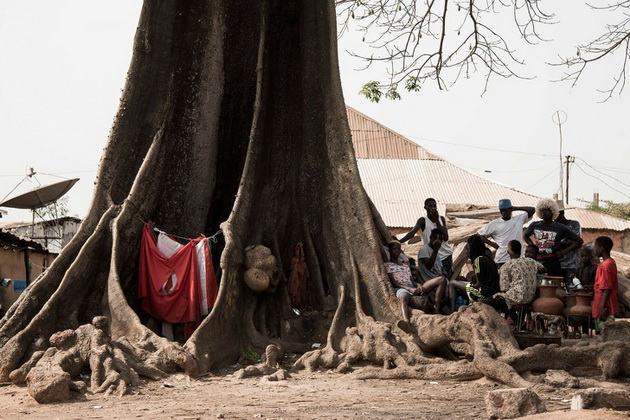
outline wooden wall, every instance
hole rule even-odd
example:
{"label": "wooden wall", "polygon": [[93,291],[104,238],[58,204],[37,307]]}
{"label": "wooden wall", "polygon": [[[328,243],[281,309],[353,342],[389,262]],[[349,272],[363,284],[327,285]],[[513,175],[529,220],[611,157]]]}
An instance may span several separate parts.
{"label": "wooden wall", "polygon": [[[0,247],[0,278],[6,278],[14,280],[26,280],[26,270],[23,250],[12,248]],[[31,281],[35,280],[52,262],[57,254],[43,254],[33,250],[29,250],[29,258],[31,262]],[[20,293],[15,292],[13,282],[11,282],[8,287],[0,287],[0,304],[2,308],[0,315],[4,314],[9,307],[16,301]]]}

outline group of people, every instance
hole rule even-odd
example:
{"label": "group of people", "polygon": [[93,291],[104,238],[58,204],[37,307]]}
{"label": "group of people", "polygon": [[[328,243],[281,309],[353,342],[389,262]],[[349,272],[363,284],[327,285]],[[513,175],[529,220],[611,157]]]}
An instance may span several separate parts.
{"label": "group of people", "polygon": [[[607,320],[612,320],[618,311],[617,296],[618,292],[616,262],[609,256],[614,243],[608,236],[597,237],[592,247],[583,246],[579,221],[565,219],[563,203],[548,199],[541,199],[535,208],[513,206],[510,199],[501,199],[498,204],[501,217],[490,222],[467,240],[465,252],[474,269],[465,278],[454,276],[453,253],[444,216],[439,215],[435,198],[428,198],[425,202],[426,217],[419,218],[413,229],[399,240],[392,240],[388,245],[390,258],[384,265],[401,305],[403,321],[410,322],[410,307],[418,308],[415,297],[424,296],[430,299],[435,313],[449,313],[457,309],[457,299],[460,295],[470,302],[477,301],[491,306],[510,317],[515,318],[515,309],[531,303],[535,296],[540,275],[563,277],[566,288],[593,287],[594,295],[592,315],[597,327]],[[418,268],[413,260],[402,252],[402,244],[415,236],[420,231],[423,245],[418,254]],[[535,213],[542,220],[531,222],[524,232],[524,226]],[[493,256],[487,245],[496,250]],[[527,245],[523,253],[522,244]]]}

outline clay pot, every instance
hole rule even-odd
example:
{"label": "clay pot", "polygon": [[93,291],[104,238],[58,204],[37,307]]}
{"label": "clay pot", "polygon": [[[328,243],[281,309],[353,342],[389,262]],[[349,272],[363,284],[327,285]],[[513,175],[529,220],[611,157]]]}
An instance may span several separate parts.
{"label": "clay pot", "polygon": [[570,314],[569,310],[574,306],[575,306],[577,302],[577,298],[574,294],[572,295],[566,295],[564,303],[565,304],[565,308],[563,312],[565,316]]}
{"label": "clay pot", "polygon": [[561,300],[556,297],[556,290],[558,286],[551,284],[553,285],[539,285],[538,288],[540,297],[532,302],[532,310],[535,312],[540,312],[546,314],[557,315],[561,315],[564,309],[564,305]]}
{"label": "clay pot", "polygon": [[590,293],[581,292],[577,291],[575,297],[576,295],[576,305],[569,309],[569,314],[575,316],[582,316],[586,317],[590,316],[592,312],[591,309],[591,303],[593,295]]}
{"label": "clay pot", "polygon": [[560,287],[561,286],[564,279],[563,277],[559,276],[545,276],[544,278],[547,282],[548,284],[558,286],[556,287]]}
{"label": "clay pot", "polygon": [[562,301],[564,303],[567,296],[567,292],[565,291],[563,287],[557,287],[555,293],[556,293],[556,297]]}

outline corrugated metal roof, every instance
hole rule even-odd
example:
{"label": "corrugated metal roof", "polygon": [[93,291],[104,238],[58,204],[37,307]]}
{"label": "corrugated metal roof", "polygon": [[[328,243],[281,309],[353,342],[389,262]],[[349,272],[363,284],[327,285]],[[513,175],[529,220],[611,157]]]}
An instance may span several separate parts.
{"label": "corrugated metal roof", "polygon": [[622,219],[605,214],[582,208],[567,208],[565,211],[565,216],[567,219],[578,220],[580,223],[583,229],[596,229],[622,231],[630,229],[630,221]]}
{"label": "corrugated metal roof", "polygon": [[[437,199],[439,214],[445,214],[447,204],[456,205],[471,205],[495,208],[499,199],[510,198],[516,206],[535,206],[540,197],[535,196],[485,179],[464,170],[429,152],[418,144],[391,130],[353,108],[346,106],[351,131],[360,174],[365,189],[381,214],[387,226],[411,228],[419,217],[424,216],[424,200],[429,197]],[[583,229],[603,229],[619,231],[630,229],[630,221],[625,220],[581,208],[566,208],[566,218],[580,221]]]}
{"label": "corrugated metal roof", "polygon": [[379,211],[387,227],[412,227],[419,216],[424,216],[424,199],[431,197],[436,199],[440,213],[444,214],[447,203],[495,207],[501,198],[510,198],[516,206],[535,206],[539,197],[490,181],[466,171],[444,160],[412,159],[357,159],[359,171],[365,189]]}
{"label": "corrugated metal roof", "polygon": [[416,143],[391,130],[356,110],[346,105],[347,114],[352,135],[356,158],[397,159],[432,159],[441,160],[441,158],[430,153],[426,150]]}

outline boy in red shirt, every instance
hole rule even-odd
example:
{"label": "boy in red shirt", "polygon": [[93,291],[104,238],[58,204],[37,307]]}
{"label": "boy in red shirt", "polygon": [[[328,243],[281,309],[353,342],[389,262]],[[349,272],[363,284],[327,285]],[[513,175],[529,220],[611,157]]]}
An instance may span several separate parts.
{"label": "boy in red shirt", "polygon": [[592,315],[594,322],[596,331],[600,331],[606,321],[614,321],[614,316],[618,311],[618,290],[617,269],[615,260],[609,256],[613,246],[613,242],[611,238],[604,236],[596,238],[594,245],[594,249],[595,255],[599,258],[601,257],[603,261],[597,268],[594,288],[594,297],[592,305]]}

